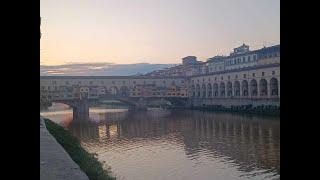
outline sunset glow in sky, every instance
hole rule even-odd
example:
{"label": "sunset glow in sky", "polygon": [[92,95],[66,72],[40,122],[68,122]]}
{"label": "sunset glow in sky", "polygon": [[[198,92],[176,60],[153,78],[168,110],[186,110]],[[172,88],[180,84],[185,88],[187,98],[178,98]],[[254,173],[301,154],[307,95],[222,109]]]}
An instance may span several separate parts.
{"label": "sunset glow in sky", "polygon": [[190,55],[197,56],[200,61],[216,55],[228,55],[233,48],[245,43],[249,45],[251,49],[261,48],[264,44],[268,46],[280,43],[280,0],[41,0],[42,33],[41,46],[41,65],[55,65],[72,63],[105,62],[124,64],[145,62],[162,64],[167,63],[180,63],[182,57]]}

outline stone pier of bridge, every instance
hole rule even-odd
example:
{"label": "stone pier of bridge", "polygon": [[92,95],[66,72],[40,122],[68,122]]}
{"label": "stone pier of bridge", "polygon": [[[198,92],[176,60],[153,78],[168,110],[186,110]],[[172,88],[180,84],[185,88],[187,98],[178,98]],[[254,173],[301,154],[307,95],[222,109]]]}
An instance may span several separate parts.
{"label": "stone pier of bridge", "polygon": [[88,101],[84,99],[85,100],[78,100],[74,102],[72,106],[73,110],[73,119],[76,120],[88,120],[89,118],[89,103]]}

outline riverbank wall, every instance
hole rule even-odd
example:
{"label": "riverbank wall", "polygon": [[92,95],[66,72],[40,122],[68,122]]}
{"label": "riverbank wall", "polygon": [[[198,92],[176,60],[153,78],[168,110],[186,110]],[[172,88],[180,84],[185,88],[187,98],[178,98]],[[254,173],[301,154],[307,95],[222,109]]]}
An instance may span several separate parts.
{"label": "riverbank wall", "polygon": [[104,164],[98,161],[94,154],[88,152],[81,146],[81,142],[80,141],[77,137],[73,136],[71,132],[70,131],[65,129],[61,126],[48,119],[44,119],[46,126],[46,127],[50,133],[68,154],[70,157],[78,166],[87,176],[90,180],[113,180],[116,178],[111,175],[110,169],[104,169]]}
{"label": "riverbank wall", "polygon": [[196,99],[190,99],[188,106],[191,109],[203,110],[216,111],[237,112],[244,113],[262,114],[271,115],[280,115],[280,100],[279,98],[275,99],[244,99],[220,98],[210,99],[202,98],[204,99],[198,98]]}
{"label": "riverbank wall", "polygon": [[40,179],[43,180],[58,180],[56,179],[63,180],[89,180],[88,176],[81,170],[79,166],[75,163],[64,149],[56,140],[50,133],[47,129],[44,119],[40,116]]}

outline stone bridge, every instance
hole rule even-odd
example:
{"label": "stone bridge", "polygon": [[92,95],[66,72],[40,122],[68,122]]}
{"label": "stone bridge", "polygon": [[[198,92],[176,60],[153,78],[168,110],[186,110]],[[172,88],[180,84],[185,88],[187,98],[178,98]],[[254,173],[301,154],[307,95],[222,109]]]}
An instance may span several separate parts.
{"label": "stone bridge", "polygon": [[89,118],[89,108],[102,101],[107,100],[116,100],[124,103],[125,104],[129,105],[129,111],[134,111],[147,110],[147,106],[148,102],[156,100],[160,100],[162,99],[170,102],[172,105],[177,106],[187,106],[188,102],[188,98],[178,97],[165,97],[167,96],[160,97],[162,96],[156,97],[131,97],[127,96],[107,95],[101,96],[94,98],[87,98],[87,94],[81,93],[80,98],[73,98],[75,97],[67,98],[61,98],[51,99],[51,102],[62,103],[67,105],[73,108],[73,119],[85,120]]}

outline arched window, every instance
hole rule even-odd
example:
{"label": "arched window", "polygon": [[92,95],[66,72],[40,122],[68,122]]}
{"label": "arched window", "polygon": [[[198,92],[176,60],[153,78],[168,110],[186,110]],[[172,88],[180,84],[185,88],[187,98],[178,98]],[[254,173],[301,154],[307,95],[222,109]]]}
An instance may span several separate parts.
{"label": "arched window", "polygon": [[228,97],[232,97],[232,83],[229,81],[227,84],[227,95]]}
{"label": "arched window", "polygon": [[196,94],[195,89],[195,85],[192,85],[191,90],[192,97],[195,97]]}
{"label": "arched window", "polygon": [[219,89],[220,91],[220,97],[225,97],[225,84],[226,83],[222,82],[221,81]]}
{"label": "arched window", "polygon": [[248,95],[248,84],[247,80],[243,80],[241,84],[242,90],[242,96],[247,97]]}
{"label": "arched window", "polygon": [[239,97],[240,95],[240,82],[239,81],[235,81],[234,84],[234,92],[235,96]]}
{"label": "arched window", "polygon": [[118,95],[119,93],[118,88],[115,86],[114,86],[110,88],[110,93],[113,95]]}
{"label": "arched window", "polygon": [[196,86],[196,93],[197,97],[200,97],[200,85],[198,83]]}
{"label": "arched window", "polygon": [[210,97],[208,98],[212,97],[212,85],[209,83],[207,86],[207,97]]}
{"label": "arched window", "polygon": [[214,97],[217,97],[219,93],[218,92],[218,84],[216,83],[214,83],[213,88],[213,93]]}
{"label": "arched window", "polygon": [[258,92],[257,91],[257,81],[254,79],[250,81],[250,89],[251,93],[250,91],[251,96],[255,97],[255,95],[256,97]]}
{"label": "arched window", "polygon": [[268,96],[268,87],[267,89],[268,85],[267,87],[267,81],[265,79],[261,79],[259,84],[260,92],[260,96]]}
{"label": "arched window", "polygon": [[122,86],[120,89],[120,94],[121,96],[125,96],[125,97],[129,95],[129,88],[126,86]]}
{"label": "arched window", "polygon": [[206,96],[206,85],[204,84],[202,84],[202,98],[205,98]]}
{"label": "arched window", "polygon": [[278,80],[276,78],[272,78],[270,81],[270,87],[271,95],[274,96],[278,96]]}

